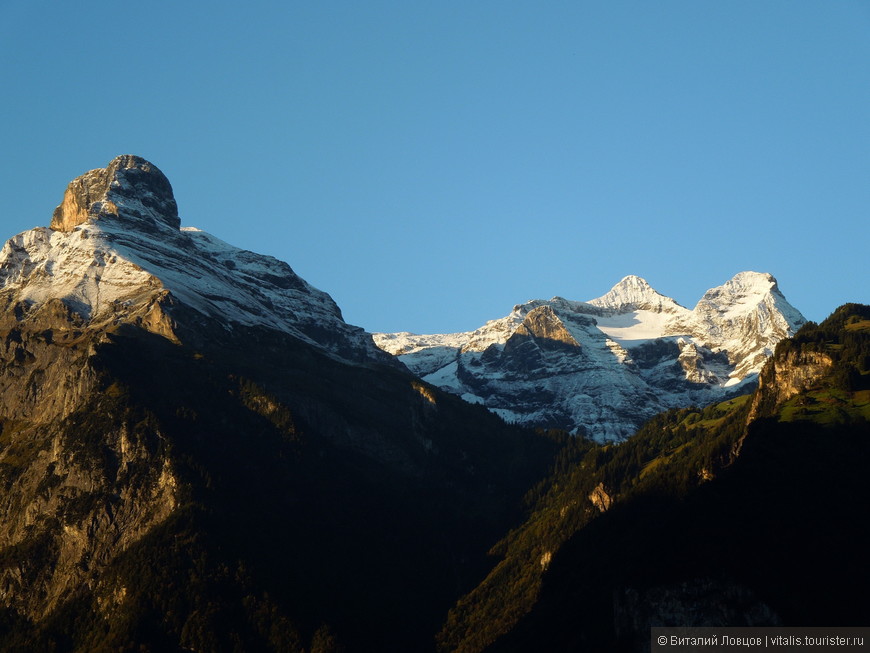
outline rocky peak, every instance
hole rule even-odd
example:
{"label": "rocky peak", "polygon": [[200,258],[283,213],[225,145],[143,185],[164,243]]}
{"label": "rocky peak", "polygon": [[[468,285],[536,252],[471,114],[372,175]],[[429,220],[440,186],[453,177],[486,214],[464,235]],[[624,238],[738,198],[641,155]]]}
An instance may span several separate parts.
{"label": "rocky peak", "polygon": [[[193,227],[181,228],[171,184],[157,167],[140,157],[125,155],[112,160],[105,168],[92,170],[70,182],[48,228],[39,227],[14,236],[0,250],[0,312],[19,322],[33,322],[55,300],[68,309],[76,330],[102,334],[130,325],[192,345],[205,339],[231,337],[252,329],[279,338],[289,336],[320,349],[333,358],[351,363],[372,362],[395,364],[361,328],[345,323],[333,298],[302,280],[288,264],[272,257],[237,248]],[[59,318],[47,329],[73,328]]]}
{"label": "rocky peak", "polygon": [[681,307],[674,300],[659,293],[643,278],[634,275],[630,275],[625,277],[606,294],[587,303],[598,307],[612,310],[616,312],[626,312],[636,310],[650,310],[658,312],[674,310]]}
{"label": "rocky peak", "polygon": [[155,166],[141,157],[129,155],[115,157],[105,168],[92,170],[70,182],[60,205],[55,209],[50,226],[55,231],[68,232],[88,221],[108,218],[121,220],[151,230],[160,227],[169,227],[177,231],[180,226],[177,206],[170,183],[164,174]]}
{"label": "rocky peak", "polygon": [[544,305],[534,309],[527,314],[522,324],[515,333],[574,346],[580,346],[550,306]]}

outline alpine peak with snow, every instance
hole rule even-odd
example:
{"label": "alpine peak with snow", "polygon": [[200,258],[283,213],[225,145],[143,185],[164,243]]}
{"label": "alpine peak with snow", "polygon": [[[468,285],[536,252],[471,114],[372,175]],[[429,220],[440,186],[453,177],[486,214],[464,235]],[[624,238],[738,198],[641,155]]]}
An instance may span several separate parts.
{"label": "alpine peak with snow", "polygon": [[631,435],[647,418],[669,408],[706,404],[746,389],[754,380],[778,341],[793,334],[806,320],[785,299],[772,275],[750,271],[739,273],[723,285],[707,291],[692,311],[658,292],[639,276],[626,276],[605,295],[582,303],[558,297],[548,300],[533,300],[515,307],[507,317],[491,321],[472,332],[431,335],[374,333],[377,346],[395,355],[419,377],[475,403],[483,404],[509,421],[545,428],[559,428],[588,435],[600,441],[620,441]]}
{"label": "alpine peak with snow", "polygon": [[592,305],[617,312],[628,312],[634,310],[649,310],[659,312],[673,312],[682,308],[674,300],[659,293],[653,289],[645,279],[634,275],[630,275],[625,277],[606,294],[589,302]]}
{"label": "alpine peak with snow", "polygon": [[230,338],[236,343],[266,331],[291,336],[347,363],[395,363],[392,353],[422,379],[484,406],[511,422],[583,432],[603,442],[627,438],[647,418],[666,408],[711,402],[751,383],[779,340],[792,334],[805,320],[782,296],[772,275],[744,271],[720,287],[708,290],[692,311],[656,291],[642,278],[628,275],[603,296],[584,303],[565,299],[534,300],[515,307],[510,314],[469,333],[433,335],[371,334],[346,323],[332,297],[306,283],[283,261],[234,247],[194,227],[182,227],[170,182],[156,166],[137,156],[123,154],[101,169],[92,170],[70,182],[48,228],[40,226],[13,237],[0,249],[0,306],[5,326],[25,323],[51,331],[53,340],[74,342],[84,328],[108,333],[132,324],[170,339],[192,343]]}
{"label": "alpine peak with snow", "polygon": [[0,301],[5,319],[34,321],[60,315],[76,326],[112,330],[123,324],[134,324],[174,340],[182,329],[190,338],[203,337],[208,324],[226,332],[247,328],[265,328],[280,331],[314,345],[338,359],[353,362],[389,360],[363,329],[346,324],[333,298],[299,278],[285,262],[234,247],[194,227],[182,227],[169,179],[154,165],[137,156],[125,155],[116,158],[103,169],[92,170],[70,182],[48,228],[37,227],[11,238],[0,251]]}

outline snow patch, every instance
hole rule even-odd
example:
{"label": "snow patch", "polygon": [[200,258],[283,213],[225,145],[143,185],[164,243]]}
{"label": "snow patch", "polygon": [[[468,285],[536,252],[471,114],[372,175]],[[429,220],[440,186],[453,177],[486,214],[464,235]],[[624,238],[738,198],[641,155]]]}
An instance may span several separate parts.
{"label": "snow patch", "polygon": [[636,310],[604,317],[595,318],[599,329],[621,345],[628,349],[662,337],[667,334],[667,327],[673,318],[672,314],[647,310]]}
{"label": "snow patch", "polygon": [[[56,297],[93,323],[113,320],[149,305],[168,292],[177,301],[231,329],[234,325],[261,326],[283,331],[340,358],[379,359],[383,356],[363,329],[346,324],[332,298],[298,277],[287,264],[271,257],[236,248],[195,227],[184,227],[180,231],[158,222],[151,230],[138,229],[130,221],[102,219],[81,224],[67,233],[38,227],[11,238],[0,251],[0,292],[15,296],[15,300],[41,304]],[[143,204],[138,210],[149,211]]]}

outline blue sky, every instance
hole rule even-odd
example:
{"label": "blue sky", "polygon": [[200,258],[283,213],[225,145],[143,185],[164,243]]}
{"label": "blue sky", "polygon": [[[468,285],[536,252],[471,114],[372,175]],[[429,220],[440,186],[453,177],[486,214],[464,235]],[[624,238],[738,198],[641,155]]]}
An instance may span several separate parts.
{"label": "blue sky", "polygon": [[788,299],[810,319],[821,320],[843,301],[868,302],[870,226],[870,4],[863,0],[730,2],[247,2],[56,3],[36,0],[0,0],[0,195],[4,238],[48,221],[70,179],[123,153],[139,154],[161,167],[173,184],[184,224],[200,227],[231,243],[286,260],[305,279],[333,295],[348,321],[374,331],[440,332],[470,330],[532,298],[592,299],[629,274],[642,275],[658,290],[691,307],[705,291],[744,269],[773,273]]}

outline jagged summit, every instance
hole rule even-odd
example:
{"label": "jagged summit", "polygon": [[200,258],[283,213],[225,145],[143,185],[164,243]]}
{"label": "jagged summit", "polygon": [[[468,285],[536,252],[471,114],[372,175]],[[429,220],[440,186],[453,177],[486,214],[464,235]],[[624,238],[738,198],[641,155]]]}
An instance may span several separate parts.
{"label": "jagged summit", "polygon": [[178,230],[180,226],[177,206],[169,180],[157,167],[140,157],[133,155],[121,155],[112,160],[105,168],[92,170],[76,178],[67,186],[62,203],[55,209],[49,228],[57,231],[68,232],[89,221],[112,218],[152,229],[162,225]]}
{"label": "jagged summit", "polygon": [[194,227],[181,228],[176,201],[168,178],[154,165],[138,156],[120,155],[104,168],[92,170],[70,182],[48,228],[38,227],[12,237],[0,251],[0,312],[8,319],[26,321],[59,309],[90,329],[110,330],[131,323],[174,340],[185,330],[188,338],[208,338],[211,331],[229,333],[239,327],[264,328],[289,334],[346,361],[391,361],[361,328],[346,324],[332,298],[297,276],[288,264],[275,258],[236,248]]}
{"label": "jagged summit", "polygon": [[633,310],[650,310],[658,312],[665,311],[672,311],[683,308],[674,300],[657,292],[645,279],[635,275],[630,275],[625,277],[606,294],[590,301],[588,303],[598,307],[612,310],[616,312],[623,312]]}

